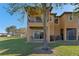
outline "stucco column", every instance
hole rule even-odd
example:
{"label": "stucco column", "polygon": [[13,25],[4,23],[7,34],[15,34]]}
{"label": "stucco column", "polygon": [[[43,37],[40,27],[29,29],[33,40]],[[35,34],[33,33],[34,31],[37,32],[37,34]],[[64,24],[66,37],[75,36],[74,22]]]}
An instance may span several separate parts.
{"label": "stucco column", "polygon": [[64,40],[68,39],[66,37],[66,27],[64,30]]}
{"label": "stucco column", "polygon": [[49,44],[50,42],[50,34],[48,32],[47,36],[47,40]]}
{"label": "stucco column", "polygon": [[48,23],[47,35],[47,40],[49,44],[50,42],[50,27]]}
{"label": "stucco column", "polygon": [[78,29],[76,29],[76,40],[78,40]]}

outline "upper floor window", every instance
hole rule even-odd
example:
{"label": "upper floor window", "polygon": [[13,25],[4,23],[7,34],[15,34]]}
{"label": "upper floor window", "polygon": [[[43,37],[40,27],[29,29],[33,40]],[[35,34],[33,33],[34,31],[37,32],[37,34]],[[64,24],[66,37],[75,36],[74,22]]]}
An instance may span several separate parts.
{"label": "upper floor window", "polygon": [[50,21],[52,21],[52,17],[50,17]]}
{"label": "upper floor window", "polygon": [[38,31],[34,31],[36,32],[33,32],[33,38],[36,39],[43,39],[43,32]]}
{"label": "upper floor window", "polygon": [[55,18],[54,23],[58,24],[58,18]]}
{"label": "upper floor window", "polygon": [[29,17],[28,21],[31,22],[42,22],[42,21],[41,17]]}
{"label": "upper floor window", "polygon": [[68,19],[70,22],[73,18],[71,14],[69,17],[68,15]]}
{"label": "upper floor window", "polygon": [[36,17],[36,22],[42,22],[42,21],[41,17]]}
{"label": "upper floor window", "polygon": [[28,20],[30,22],[35,22],[35,18],[31,17],[29,17]]}

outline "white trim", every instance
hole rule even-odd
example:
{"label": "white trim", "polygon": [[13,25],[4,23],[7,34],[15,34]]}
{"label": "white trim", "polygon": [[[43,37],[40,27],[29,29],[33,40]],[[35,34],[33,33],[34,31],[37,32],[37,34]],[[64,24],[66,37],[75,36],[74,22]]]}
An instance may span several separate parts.
{"label": "white trim", "polygon": [[[34,38],[35,36],[35,34],[34,36],[35,32],[44,32],[41,30],[33,30],[32,35]],[[35,37],[34,40],[43,40],[39,38],[40,39],[35,39]]]}

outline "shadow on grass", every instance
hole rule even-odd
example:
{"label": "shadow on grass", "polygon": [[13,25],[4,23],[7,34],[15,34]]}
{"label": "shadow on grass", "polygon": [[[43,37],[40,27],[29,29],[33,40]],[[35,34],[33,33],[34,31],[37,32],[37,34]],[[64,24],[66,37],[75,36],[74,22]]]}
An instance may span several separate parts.
{"label": "shadow on grass", "polygon": [[[4,55],[9,56],[7,55],[11,55],[15,56],[13,55],[18,56],[16,55],[21,56],[26,56],[32,54],[32,52],[34,48],[42,46],[42,44],[38,43],[28,43],[23,39],[9,39],[11,40],[0,41],[0,55]],[[48,45],[52,48],[53,48],[64,45],[74,45],[79,45],[79,42],[78,44],[75,42],[74,44],[74,41],[57,41],[59,42],[51,43]],[[77,40],[77,42],[78,42],[78,41]],[[4,49],[5,49],[5,50],[4,51]]]}
{"label": "shadow on grass", "polygon": [[79,40],[69,40],[65,41],[59,40],[61,41],[57,41],[53,43],[51,43],[48,45],[52,48],[54,48],[60,46],[79,46]]}

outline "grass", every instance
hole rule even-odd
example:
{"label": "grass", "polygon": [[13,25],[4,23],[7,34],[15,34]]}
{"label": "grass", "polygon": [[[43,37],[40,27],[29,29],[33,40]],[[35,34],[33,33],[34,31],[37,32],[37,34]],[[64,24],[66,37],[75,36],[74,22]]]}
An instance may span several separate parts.
{"label": "grass", "polygon": [[2,37],[4,38],[0,37],[0,55],[5,56],[3,55],[8,56],[28,56],[26,55],[32,56],[30,55],[35,56],[79,56],[79,41],[74,41],[76,40],[72,41],[57,41],[49,44],[50,48],[54,51],[53,52],[52,54],[33,54],[32,52],[34,48],[42,46],[42,44],[38,43],[27,43],[25,39],[19,38],[13,37],[15,38],[10,38]]}
{"label": "grass", "polygon": [[[0,55],[11,55],[12,56],[13,55],[13,56],[20,55],[22,56],[23,55],[24,56],[24,55],[28,55],[32,53],[32,49],[40,45],[40,44],[27,43],[25,39],[22,39],[22,38],[6,38],[5,36],[4,38],[0,38],[0,52],[2,52],[2,53],[0,53]],[[2,51],[3,51],[3,52]]]}

